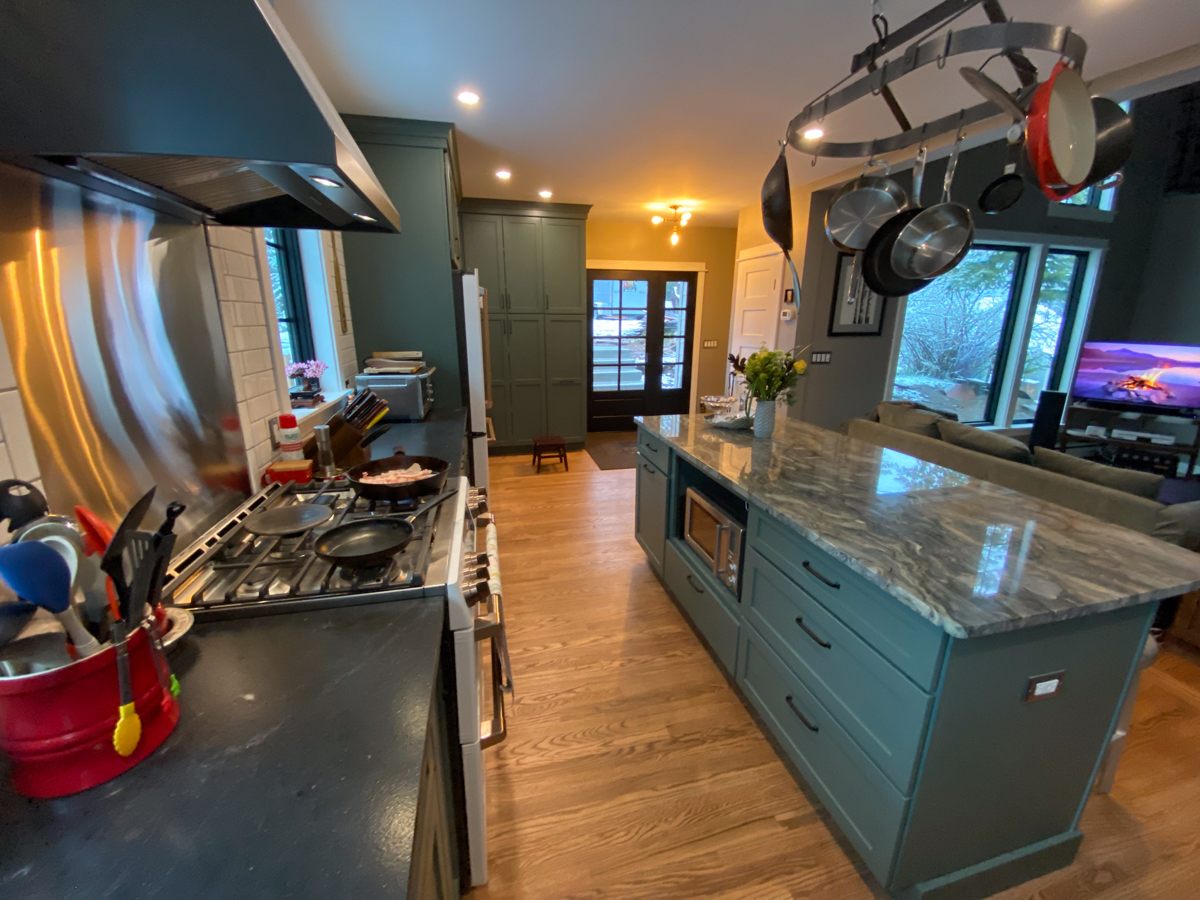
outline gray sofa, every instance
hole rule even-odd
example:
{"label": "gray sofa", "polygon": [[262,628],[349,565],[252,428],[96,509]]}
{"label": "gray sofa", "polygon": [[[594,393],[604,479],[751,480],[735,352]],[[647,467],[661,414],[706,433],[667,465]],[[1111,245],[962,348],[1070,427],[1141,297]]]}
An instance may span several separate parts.
{"label": "gray sofa", "polygon": [[934,437],[864,419],[851,419],[842,428],[850,437],[898,451],[1077,511],[1200,552],[1200,501],[1168,505],[1149,498],[1066,475],[1024,462],[1018,462],[974,450]]}

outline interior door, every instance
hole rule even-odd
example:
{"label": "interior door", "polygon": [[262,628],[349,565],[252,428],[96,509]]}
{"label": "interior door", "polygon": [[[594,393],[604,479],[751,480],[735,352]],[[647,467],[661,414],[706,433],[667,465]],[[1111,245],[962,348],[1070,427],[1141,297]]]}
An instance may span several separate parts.
{"label": "interior door", "polygon": [[735,288],[730,335],[729,353],[746,358],[765,344],[769,349],[777,349],[775,345],[781,308],[784,263],[782,252],[737,261],[735,276]]}
{"label": "interior door", "polygon": [[688,272],[588,271],[589,332],[588,353],[588,431],[632,430],[634,416],[686,414],[689,408],[695,309],[696,274]]}

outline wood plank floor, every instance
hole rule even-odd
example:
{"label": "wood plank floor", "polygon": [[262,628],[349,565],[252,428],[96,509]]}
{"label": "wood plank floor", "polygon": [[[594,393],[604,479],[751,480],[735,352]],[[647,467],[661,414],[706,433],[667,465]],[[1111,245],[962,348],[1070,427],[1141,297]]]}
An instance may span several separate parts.
{"label": "wood plank floor", "polygon": [[[652,572],[633,536],[634,470],[600,471],[584,451],[569,456],[570,472],[554,464],[535,475],[526,455],[493,457],[491,500],[500,533],[509,640],[516,688],[505,744],[487,752],[490,859],[490,884],[471,893],[475,900],[554,898],[811,898],[815,900],[876,900],[887,896],[838,833],[815,798],[798,785]],[[996,896],[1007,900],[1192,900],[1200,896],[1200,662],[1183,647],[1165,652],[1143,680],[1130,742],[1112,795],[1092,797],[1083,819],[1085,841],[1073,866]]]}

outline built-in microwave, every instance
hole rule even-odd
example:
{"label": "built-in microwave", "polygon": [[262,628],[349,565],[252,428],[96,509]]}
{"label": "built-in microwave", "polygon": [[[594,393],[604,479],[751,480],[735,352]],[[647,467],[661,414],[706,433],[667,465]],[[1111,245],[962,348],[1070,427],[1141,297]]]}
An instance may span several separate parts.
{"label": "built-in microwave", "polygon": [[714,575],[736,595],[738,591],[744,528],[728,514],[693,488],[688,488],[685,495],[684,536],[686,541],[712,569]]}

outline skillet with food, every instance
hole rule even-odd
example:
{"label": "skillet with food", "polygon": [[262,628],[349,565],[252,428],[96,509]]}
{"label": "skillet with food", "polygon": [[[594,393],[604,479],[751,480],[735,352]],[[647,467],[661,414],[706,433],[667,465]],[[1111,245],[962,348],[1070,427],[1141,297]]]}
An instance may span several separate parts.
{"label": "skillet with food", "polygon": [[361,464],[350,469],[346,473],[350,484],[357,494],[364,499],[387,502],[403,501],[426,495],[437,494],[444,488],[450,464],[438,457],[398,455]]}

